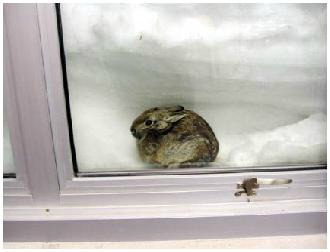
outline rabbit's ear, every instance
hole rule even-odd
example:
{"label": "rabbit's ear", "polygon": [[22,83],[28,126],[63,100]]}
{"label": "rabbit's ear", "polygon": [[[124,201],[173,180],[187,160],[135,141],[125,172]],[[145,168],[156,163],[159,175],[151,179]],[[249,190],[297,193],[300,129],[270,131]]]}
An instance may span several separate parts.
{"label": "rabbit's ear", "polygon": [[186,114],[179,114],[175,115],[172,115],[165,119],[166,123],[167,122],[173,123],[176,122],[180,120],[186,116]]}

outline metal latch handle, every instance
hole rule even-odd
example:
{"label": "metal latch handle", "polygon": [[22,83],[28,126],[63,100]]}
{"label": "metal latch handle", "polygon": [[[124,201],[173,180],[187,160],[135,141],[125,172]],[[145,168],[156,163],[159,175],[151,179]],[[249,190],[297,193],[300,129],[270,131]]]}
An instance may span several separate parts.
{"label": "metal latch handle", "polygon": [[292,179],[275,179],[257,178],[257,183],[260,185],[277,185],[288,184],[292,183]]}
{"label": "metal latch handle", "polygon": [[260,185],[277,185],[288,184],[292,183],[292,179],[277,179],[259,178],[250,178],[243,180],[243,182],[237,184],[237,189],[242,189],[244,190],[237,191],[235,194],[235,196],[242,196],[240,195],[245,194],[248,196],[252,196],[256,195],[256,191],[255,189],[259,188]]}

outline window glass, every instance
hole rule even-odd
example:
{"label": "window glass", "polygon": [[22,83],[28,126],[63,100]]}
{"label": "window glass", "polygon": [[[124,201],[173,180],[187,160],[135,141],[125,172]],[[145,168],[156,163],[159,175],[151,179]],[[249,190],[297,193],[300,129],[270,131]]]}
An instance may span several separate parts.
{"label": "window glass", "polygon": [[13,158],[12,148],[10,140],[9,132],[7,122],[5,115],[3,115],[3,172],[5,176],[7,175],[14,174],[15,172],[15,168]]}
{"label": "window glass", "polygon": [[[135,139],[130,132],[133,121],[145,110],[155,107],[172,107],[180,105],[199,114],[208,122],[219,142],[219,152],[214,162],[208,165],[224,167],[261,166],[326,163],[326,4],[136,4],[94,4],[90,5],[70,4],[61,4],[61,13],[68,91],[74,143],[79,172],[151,169],[156,166],[141,160]],[[170,155],[178,155],[189,148],[183,145],[181,150],[177,149]],[[152,154],[160,146],[150,145]],[[181,136],[186,140],[197,136]]]}

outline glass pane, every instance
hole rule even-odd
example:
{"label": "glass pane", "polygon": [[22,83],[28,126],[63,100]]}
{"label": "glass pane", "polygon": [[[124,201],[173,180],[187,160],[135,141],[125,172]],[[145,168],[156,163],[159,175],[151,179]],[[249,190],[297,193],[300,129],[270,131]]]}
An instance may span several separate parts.
{"label": "glass pane", "polygon": [[15,173],[15,168],[13,158],[12,148],[10,140],[9,132],[7,122],[5,115],[3,115],[3,173],[6,174],[11,174]]}
{"label": "glass pane", "polygon": [[[130,130],[141,138],[164,137],[176,125],[190,117],[170,119],[158,115],[149,122],[144,118],[139,125],[132,126],[133,121],[145,110],[156,107],[173,107],[179,105],[200,115],[208,122],[219,142],[219,152],[214,162],[207,164],[212,166],[229,167],[326,163],[326,4],[173,4],[169,5],[143,4],[136,5],[118,4],[69,5],[62,4],[61,12],[73,135],[79,171],[104,171],[149,169],[156,165],[145,163],[147,153],[139,154],[136,144],[137,139],[132,136]],[[190,150],[188,156],[201,155],[198,150],[206,157],[197,160],[213,160],[208,155],[211,140],[201,133],[170,132],[179,140],[181,134],[185,140],[179,143],[181,147],[171,152],[171,143],[160,140],[154,145],[146,142],[144,148],[150,151],[149,160],[163,164],[165,152],[168,159],[173,158],[173,163],[190,162],[188,157],[180,159],[175,155],[185,155],[184,151]],[[203,142],[203,150],[189,149],[187,139]],[[136,133],[142,126],[147,128],[141,136]],[[163,131],[159,130],[165,123],[172,126]],[[160,155],[159,148],[168,148]]]}

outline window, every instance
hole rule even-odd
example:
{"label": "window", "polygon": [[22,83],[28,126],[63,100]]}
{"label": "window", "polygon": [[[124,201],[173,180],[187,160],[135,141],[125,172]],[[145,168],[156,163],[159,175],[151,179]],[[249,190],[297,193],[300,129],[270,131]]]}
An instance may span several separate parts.
{"label": "window", "polygon": [[72,122],[72,143],[79,172],[99,172],[127,170],[152,170],[156,166],[147,164],[139,157],[134,138],[130,134],[129,129],[134,119],[146,109],[179,104],[200,114],[208,121],[220,143],[220,152],[211,167],[237,167],[326,164],[326,13],[324,5],[294,4],[189,4],[169,5],[145,4],[141,5],[119,4],[94,4],[90,5],[64,4],[58,10],[61,19],[68,92],[67,98]]}
{"label": "window", "polygon": [[[85,5],[77,6],[46,4],[5,4],[4,9],[4,93],[8,126],[15,166],[16,178],[4,178],[4,240],[103,240],[189,239],[199,237],[222,237],[326,232],[326,219],[325,98],[326,79],[325,38],[325,5],[171,5]],[[142,162],[138,165],[138,157],[129,128],[132,120],[144,109],[156,103],[155,90],[148,91],[152,81],[163,84],[164,91],[159,91],[161,105],[167,103],[167,97],[173,104],[178,103],[199,113],[210,123],[220,142],[220,159],[212,167],[168,169],[148,167]],[[255,23],[258,34],[246,28],[237,34],[222,28],[230,42],[224,52],[215,46],[208,52],[205,39],[218,24],[196,37],[195,30],[201,32],[212,23],[213,18],[218,12],[226,17],[231,13],[237,15],[225,24],[244,18],[253,21],[247,13],[276,15],[280,9],[282,21],[292,20],[290,13],[296,17],[291,26],[278,27],[272,22]],[[180,21],[194,43],[185,42],[185,33],[181,32],[179,37],[166,37],[164,46],[163,51],[158,51],[157,42],[159,33],[153,33],[153,13],[161,15],[158,28],[171,27],[161,23],[162,17],[169,21]],[[118,16],[128,30],[136,26],[125,17],[128,12],[134,21],[135,15],[143,17],[141,22],[135,22],[138,33],[121,34],[114,38],[114,31],[107,26],[97,26],[93,22],[109,22],[114,25]],[[243,182],[254,177],[260,182],[260,188],[253,188],[249,196]],[[256,148],[266,148],[263,155],[250,153],[250,144]],[[184,25],[184,15],[194,23],[195,31]],[[96,39],[104,38],[111,43],[89,45]],[[270,141],[277,137],[292,139],[289,143]],[[261,44],[271,44],[268,49],[254,54]],[[227,57],[231,52],[231,47],[237,61],[226,62]],[[230,154],[236,144],[240,146],[231,161]],[[111,61],[105,56],[106,49],[110,51]],[[91,29],[92,33],[83,33],[81,28]],[[113,117],[118,115],[112,124],[106,116]],[[261,226],[250,230],[256,221]],[[265,37],[256,37],[263,29]],[[241,81],[250,76],[253,80],[249,82]],[[277,58],[272,61],[267,58],[268,54]],[[103,18],[99,19],[100,9],[104,11]],[[247,41],[243,40],[249,33],[252,37]],[[138,96],[132,87],[139,87]],[[133,38],[131,52],[128,42]],[[108,133],[117,127],[118,133]],[[217,62],[220,55],[225,63]],[[284,225],[274,225],[268,226],[280,221]],[[138,226],[144,227],[145,232],[141,232]],[[239,189],[242,193],[240,197],[236,196]],[[271,34],[270,41],[263,40]],[[169,90],[168,83],[175,83]],[[104,128],[109,123],[109,132]],[[277,85],[266,85],[269,81]],[[183,43],[183,49],[176,43]],[[235,229],[229,228],[235,222]],[[229,125],[223,124],[222,117]],[[226,224],[229,229],[221,229]],[[102,135],[108,136],[102,141]],[[234,88],[236,81],[239,88]]]}

